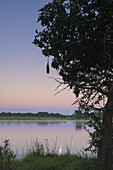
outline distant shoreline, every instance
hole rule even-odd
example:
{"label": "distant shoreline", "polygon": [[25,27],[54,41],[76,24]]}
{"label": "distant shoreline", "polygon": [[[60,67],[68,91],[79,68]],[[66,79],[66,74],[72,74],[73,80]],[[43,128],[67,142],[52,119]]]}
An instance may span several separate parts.
{"label": "distant shoreline", "polygon": [[0,120],[87,120],[82,118],[78,119],[73,117],[67,117],[63,118],[57,117],[0,117]]}
{"label": "distant shoreline", "polygon": [[90,119],[89,115],[87,118],[86,114],[82,113],[82,111],[78,110],[76,110],[75,113],[74,113],[71,115],[65,115],[58,113],[52,113],[44,112],[30,113],[32,112],[24,113],[18,113],[4,112],[0,113],[0,120],[83,120]]}

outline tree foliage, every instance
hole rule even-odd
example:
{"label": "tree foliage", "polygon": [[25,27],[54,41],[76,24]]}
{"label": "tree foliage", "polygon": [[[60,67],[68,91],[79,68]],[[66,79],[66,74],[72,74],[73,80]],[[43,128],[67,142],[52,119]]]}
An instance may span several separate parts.
{"label": "tree foliage", "polygon": [[[36,31],[36,35],[34,40],[34,44],[41,48],[44,55],[47,56],[54,56],[52,63],[52,67],[56,69],[66,84],[68,84],[70,88],[72,88],[77,97],[81,94],[80,99],[76,100],[82,105],[84,103],[86,108],[89,105],[99,104],[101,100],[103,100],[105,96],[107,96],[108,92],[111,88],[113,81],[112,59],[113,51],[111,48],[112,45],[111,40],[113,37],[112,27],[113,27],[112,9],[113,5],[112,0],[101,1],[93,0],[79,0],[73,1],[59,0],[55,0],[51,3],[49,3],[39,10],[40,14],[38,19],[43,27],[43,31]],[[109,45],[109,51],[104,48],[108,48]],[[109,52],[109,55],[106,53]]]}
{"label": "tree foliage", "polygon": [[89,142],[90,145],[86,148],[85,147],[85,151],[90,151],[95,154],[98,154],[99,150],[100,143],[102,131],[102,118],[103,112],[98,112],[100,113],[96,112],[93,112],[89,114],[87,112],[87,115],[89,115],[91,119],[86,123],[88,126],[89,127],[93,127],[94,131],[95,132],[92,132],[88,129],[86,127],[87,132],[88,132],[91,139]]}

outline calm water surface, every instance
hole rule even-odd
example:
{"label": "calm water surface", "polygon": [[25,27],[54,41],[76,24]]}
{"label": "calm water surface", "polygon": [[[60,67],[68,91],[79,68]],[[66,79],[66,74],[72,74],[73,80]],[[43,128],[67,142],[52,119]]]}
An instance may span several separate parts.
{"label": "calm water surface", "polygon": [[27,150],[26,144],[29,148],[33,143],[33,141],[36,141],[36,137],[37,138],[39,142],[45,144],[45,140],[46,142],[48,139],[49,147],[51,151],[56,149],[56,152],[60,154],[60,153],[64,153],[68,150],[66,149],[69,148],[71,153],[79,153],[82,148],[86,148],[88,145],[88,140],[90,139],[88,134],[84,128],[85,122],[83,121],[78,120],[70,121],[56,121],[48,120],[44,121],[34,120],[17,121],[15,120],[5,121],[1,120],[0,123],[0,141],[1,143],[1,139],[10,139],[10,141],[11,147],[18,156],[19,157],[26,154]]}

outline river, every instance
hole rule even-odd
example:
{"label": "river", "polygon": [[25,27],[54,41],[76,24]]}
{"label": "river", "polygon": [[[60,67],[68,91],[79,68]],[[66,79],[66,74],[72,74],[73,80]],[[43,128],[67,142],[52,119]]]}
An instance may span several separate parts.
{"label": "river", "polygon": [[[43,144],[44,146],[48,145],[48,147],[51,153],[53,150],[59,154],[61,154],[66,153],[68,149],[72,154],[75,153],[81,153],[82,149],[88,147],[89,136],[87,132],[84,128],[85,124],[85,121],[79,120],[47,120],[43,121],[35,120],[0,120],[0,142],[1,144],[4,139],[10,139],[10,145],[12,150],[16,153],[18,158],[20,158],[26,154],[27,151],[28,153],[28,148],[32,147],[35,143],[36,139],[38,142]],[[90,131],[94,130],[90,128]]]}

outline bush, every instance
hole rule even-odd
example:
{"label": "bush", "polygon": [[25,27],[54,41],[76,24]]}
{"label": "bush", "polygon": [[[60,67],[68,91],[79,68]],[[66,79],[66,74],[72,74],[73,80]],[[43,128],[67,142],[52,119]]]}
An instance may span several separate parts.
{"label": "bush", "polygon": [[5,142],[4,140],[3,145],[0,145],[0,170],[11,170],[11,167],[13,163],[16,156],[13,151],[11,151],[9,143],[9,139],[5,139]]}

